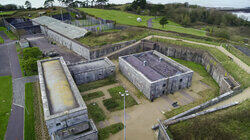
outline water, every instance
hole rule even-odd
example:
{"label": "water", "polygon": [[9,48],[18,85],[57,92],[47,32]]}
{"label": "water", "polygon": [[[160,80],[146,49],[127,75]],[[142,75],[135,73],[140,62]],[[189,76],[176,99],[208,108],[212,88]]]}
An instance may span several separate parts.
{"label": "water", "polygon": [[238,17],[242,17],[242,15],[245,19],[246,17],[249,22],[250,20],[250,13],[238,12],[233,12],[234,15],[235,13]]}

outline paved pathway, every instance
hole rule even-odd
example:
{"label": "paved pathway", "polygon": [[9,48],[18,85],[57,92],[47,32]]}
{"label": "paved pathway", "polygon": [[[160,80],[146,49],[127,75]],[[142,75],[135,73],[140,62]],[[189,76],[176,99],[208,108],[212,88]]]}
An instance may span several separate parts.
{"label": "paved pathway", "polygon": [[153,24],[152,20],[156,18],[150,18],[147,22],[149,28],[152,28],[153,26],[153,25],[152,22]]}
{"label": "paved pathway", "polygon": [[25,98],[25,83],[34,82],[35,82],[38,80],[38,76],[31,76],[29,77],[24,77],[15,79],[14,78],[12,83],[13,85],[13,102],[12,106],[11,113],[9,120],[5,137],[6,140],[22,140],[24,136],[24,116]]}
{"label": "paved pathway", "polygon": [[9,58],[10,66],[13,80],[14,79],[22,77],[22,74],[19,62],[17,53],[15,44],[10,44],[12,45],[7,45]]}
{"label": "paved pathway", "polygon": [[6,76],[11,75],[11,73],[9,61],[8,48],[4,46],[5,47],[0,47],[0,76]]}

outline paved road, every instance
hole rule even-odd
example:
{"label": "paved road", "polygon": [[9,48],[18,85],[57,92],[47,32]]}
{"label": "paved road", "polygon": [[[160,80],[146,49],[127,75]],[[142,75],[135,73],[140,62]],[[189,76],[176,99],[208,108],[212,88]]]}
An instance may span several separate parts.
{"label": "paved road", "polygon": [[25,77],[14,79],[13,80],[13,101],[11,113],[9,120],[5,137],[6,140],[21,140],[23,139],[24,127],[24,116],[25,98],[25,83],[34,82],[35,82],[38,80],[38,76],[37,75],[35,76]]}
{"label": "paved road", "polygon": [[7,47],[0,47],[0,68],[1,66],[0,71],[0,76],[6,76],[11,75],[9,60],[8,49]]}
{"label": "paved road", "polygon": [[15,44],[10,44],[12,45],[7,45],[9,52],[9,58],[10,66],[13,80],[14,79],[23,77],[22,76],[22,74],[18,58],[16,49]]}

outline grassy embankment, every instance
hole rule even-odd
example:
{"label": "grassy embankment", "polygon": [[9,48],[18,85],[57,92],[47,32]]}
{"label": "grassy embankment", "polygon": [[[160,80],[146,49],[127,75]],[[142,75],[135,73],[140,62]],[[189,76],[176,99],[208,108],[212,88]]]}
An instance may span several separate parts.
{"label": "grassy embankment", "polygon": [[223,44],[223,47],[228,51],[238,58],[249,66],[250,66],[250,57],[246,55],[236,48],[231,45],[230,44],[227,48],[225,44]]}
{"label": "grassy embankment", "polygon": [[[122,97],[119,93],[119,92],[124,93],[125,93],[125,89],[121,86],[118,86],[110,89],[108,89],[109,94],[110,93],[111,98],[109,99],[103,100],[103,102],[104,106],[108,109],[107,110],[111,111],[115,111],[120,110],[124,108],[124,97]],[[137,104],[137,103],[131,95],[127,95],[129,96],[126,96],[125,100],[126,104],[126,107],[129,107]]]}
{"label": "grassy embankment", "polygon": [[34,106],[34,102],[35,90],[34,83],[26,83],[25,86],[25,112],[24,129],[24,139],[27,140],[34,140],[36,138],[35,127],[35,121]]}
{"label": "grassy embankment", "polygon": [[0,27],[0,31],[4,31],[4,32],[8,37],[8,38],[12,40],[16,40],[18,38],[10,31],[6,31],[8,30],[4,27]]}
{"label": "grassy embankment", "polygon": [[78,85],[78,88],[80,92],[83,92],[94,89],[108,85],[110,85],[118,82],[115,80],[115,76],[110,76],[110,77],[100,80],[84,84],[80,85]]}
{"label": "grassy embankment", "polygon": [[117,124],[113,124],[109,126],[98,130],[98,139],[100,140],[104,140],[109,138],[110,134],[115,134],[123,129],[124,127],[123,123],[115,123]]}
{"label": "grassy embankment", "polygon": [[0,78],[0,140],[3,140],[4,138],[8,123],[9,117],[11,112],[12,96],[12,80],[11,76],[3,76],[1,77]]}
{"label": "grassy embankment", "polygon": [[[90,8],[78,8],[78,9],[87,13],[94,16],[109,20],[111,20],[115,21],[119,24],[129,25],[134,26],[147,26],[147,22],[150,18],[154,18],[153,16],[139,15],[134,14],[116,10],[109,10]],[[199,30],[191,28],[186,28],[179,25],[175,23],[170,21],[169,24],[166,25],[166,28],[161,28],[163,27],[159,24],[159,20],[161,19],[156,19],[154,20],[153,21],[153,28],[158,29],[166,30],[169,31],[173,31],[181,33],[186,33],[199,36],[206,36],[206,32],[202,30]],[[140,17],[142,20],[142,22],[137,22],[137,18]]]}
{"label": "grassy embankment", "polygon": [[92,103],[87,105],[88,113],[89,117],[92,118],[95,123],[97,123],[101,121],[104,121],[106,118],[106,116],[102,109],[99,107],[97,103]]}
{"label": "grassy embankment", "polygon": [[[206,46],[193,44],[180,41],[171,40],[154,38],[151,40],[162,42],[166,44],[167,45],[172,45],[170,44],[181,46],[194,48],[198,48],[199,49],[208,51],[212,56],[218,60],[227,71],[229,73],[234,77],[236,81],[240,82],[241,86],[243,89],[249,87],[250,85],[250,75],[245,71],[241,68],[229,58],[223,53],[217,49],[215,48],[208,47]],[[224,74],[227,75],[227,73]]]}
{"label": "grassy embankment", "polygon": [[245,140],[250,138],[250,130],[249,132],[250,124],[250,100],[248,99],[239,105],[223,110],[213,113],[201,116],[185,121],[172,125],[169,128],[174,137],[174,139],[184,139],[182,138],[189,139],[218,139],[236,140],[238,139]]}
{"label": "grassy embankment", "polygon": [[3,12],[0,12],[0,16],[5,16],[14,14],[16,11],[7,11]]}

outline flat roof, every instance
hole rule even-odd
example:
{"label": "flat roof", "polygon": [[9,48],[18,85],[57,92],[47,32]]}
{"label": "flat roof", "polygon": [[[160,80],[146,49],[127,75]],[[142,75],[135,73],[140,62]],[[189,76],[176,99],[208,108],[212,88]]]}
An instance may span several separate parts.
{"label": "flat roof", "polygon": [[70,71],[74,73],[75,74],[77,74],[79,72],[81,73],[90,71],[98,69],[105,68],[112,66],[114,66],[114,64],[107,58],[100,58],[102,59],[98,59],[87,61],[82,62],[70,65],[69,64]]}
{"label": "flat roof", "polygon": [[53,60],[51,61],[43,62],[42,64],[44,72],[44,75],[47,92],[49,99],[49,103],[51,106],[51,111],[50,109],[51,114],[61,113],[62,112],[75,108],[79,106],[76,101],[73,94],[68,81],[63,70],[59,60]]}
{"label": "flat roof", "polygon": [[53,119],[53,118],[69,114],[74,112],[83,111],[87,112],[87,108],[85,102],[84,102],[76,85],[65,62],[62,57],[57,57],[53,58],[41,60],[37,61],[40,87],[41,95],[42,96],[43,108],[45,120]]}
{"label": "flat roof", "polygon": [[61,34],[66,36],[71,39],[79,38],[84,36],[88,31],[86,29],[78,27],[73,25],[67,24],[61,21],[51,17],[45,16],[40,16],[42,17],[38,17],[33,19],[32,20],[41,25],[47,26],[48,28],[53,30]]}
{"label": "flat roof", "polygon": [[[122,57],[124,59],[136,69],[142,73],[144,75],[150,80],[152,81],[156,81],[160,79],[166,78],[183,73],[190,69],[188,69],[176,62],[172,60],[170,61],[169,59],[171,58],[163,57],[154,51],[149,51],[147,52],[146,52],[130,55]],[[146,65],[143,64],[146,63]],[[181,66],[182,68],[179,67]]]}

